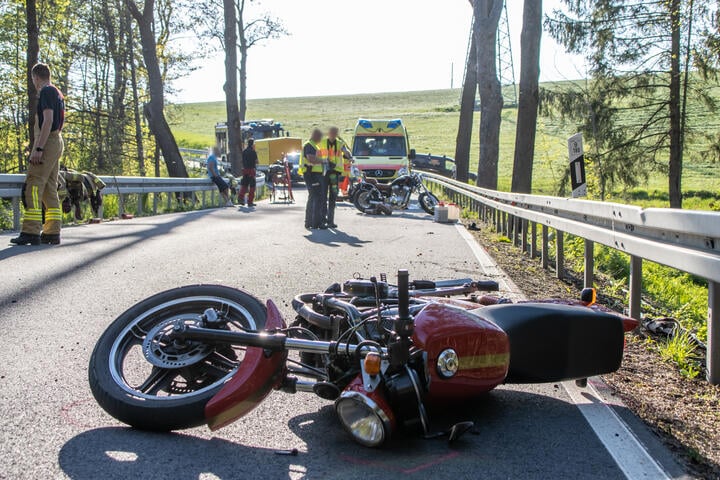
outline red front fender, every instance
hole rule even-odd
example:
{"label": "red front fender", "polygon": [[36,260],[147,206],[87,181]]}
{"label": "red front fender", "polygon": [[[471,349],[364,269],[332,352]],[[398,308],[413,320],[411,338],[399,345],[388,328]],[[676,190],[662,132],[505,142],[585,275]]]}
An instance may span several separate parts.
{"label": "red front fender", "polygon": [[[288,352],[276,352],[268,357],[262,348],[254,347],[248,347],[244,357],[236,373],[225,385],[207,404],[205,408],[205,414],[208,425],[213,431],[228,425],[249,412],[265,399],[270,392],[279,385],[283,377],[283,367]],[[267,319],[265,329],[268,330],[285,328],[286,326],[281,314],[273,301],[267,300]]]}

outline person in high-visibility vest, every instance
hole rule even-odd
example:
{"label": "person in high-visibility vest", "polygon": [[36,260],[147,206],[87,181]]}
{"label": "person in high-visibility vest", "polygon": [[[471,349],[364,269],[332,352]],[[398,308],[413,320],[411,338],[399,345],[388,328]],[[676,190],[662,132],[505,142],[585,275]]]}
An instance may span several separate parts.
{"label": "person in high-visibility vest", "polygon": [[308,193],[308,198],[306,206],[305,225],[305,229],[314,229],[327,228],[322,217],[323,209],[323,198],[322,193],[324,182],[324,172],[327,167],[318,154],[323,135],[319,129],[314,129],[309,140],[305,142],[301,154],[299,164],[299,173],[303,176]]}
{"label": "person in high-visibility vest", "polygon": [[328,228],[337,228],[335,221],[335,212],[336,204],[339,192],[339,182],[344,173],[345,168],[344,164],[346,156],[351,156],[343,140],[338,137],[339,129],[336,127],[331,127],[325,140],[320,143],[320,151],[319,155],[328,166],[324,176],[323,193],[323,218]]}

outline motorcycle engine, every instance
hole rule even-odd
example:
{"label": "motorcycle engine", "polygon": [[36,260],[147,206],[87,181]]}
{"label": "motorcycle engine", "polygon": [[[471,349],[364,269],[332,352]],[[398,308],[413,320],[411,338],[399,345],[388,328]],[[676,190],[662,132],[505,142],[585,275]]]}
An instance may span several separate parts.
{"label": "motorcycle engine", "polygon": [[389,203],[393,205],[401,205],[405,203],[411,192],[411,188],[406,185],[394,184],[392,186],[392,194],[389,199]]}

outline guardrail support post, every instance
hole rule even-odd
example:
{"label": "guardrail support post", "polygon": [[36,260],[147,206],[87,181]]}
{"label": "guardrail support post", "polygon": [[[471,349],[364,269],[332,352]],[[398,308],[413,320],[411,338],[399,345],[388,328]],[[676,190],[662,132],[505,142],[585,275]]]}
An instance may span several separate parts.
{"label": "guardrail support post", "polygon": [[512,216],[512,236],[513,246],[518,247],[519,245],[519,232],[520,218],[516,216]]}
{"label": "guardrail support post", "polygon": [[153,214],[156,215],[157,215],[158,205],[158,201],[160,193],[159,192],[155,192],[154,194],[153,192]]}
{"label": "guardrail support post", "polygon": [[12,200],[13,222],[13,230],[20,230],[21,225],[20,224],[20,197],[13,197]]}
{"label": "guardrail support post", "polygon": [[564,276],[564,232],[556,229],[556,277],[562,280]]}
{"label": "guardrail support post", "polygon": [[143,194],[138,193],[140,194],[137,194],[137,199],[136,216],[138,216],[139,217],[143,215]]}
{"label": "guardrail support post", "polygon": [[173,193],[171,192],[167,192],[167,208],[168,212],[171,211],[172,207],[172,197]]}
{"label": "guardrail support post", "polygon": [[125,198],[123,194],[119,194],[121,195],[118,195],[118,215],[121,216],[125,211],[124,207],[125,203]]}
{"label": "guardrail support post", "polygon": [[522,219],[521,224],[522,233],[521,231],[522,239],[522,247],[523,253],[527,253],[528,251],[528,227],[529,223],[527,219]]}
{"label": "guardrail support post", "polygon": [[631,256],[630,261],[630,287],[629,312],[631,317],[639,320],[641,316],[642,275],[642,257]]}
{"label": "guardrail support post", "polygon": [[493,222],[495,226],[495,230],[497,234],[501,233],[501,217],[502,215],[500,211],[496,209],[493,209]]}
{"label": "guardrail support post", "polygon": [[584,288],[592,288],[594,281],[594,242],[586,239],[584,242]]}
{"label": "guardrail support post", "polygon": [[204,209],[206,208],[206,192],[204,189],[201,193],[201,208]]}
{"label": "guardrail support post", "polygon": [[708,300],[709,308],[708,312],[707,351],[707,381],[715,386],[720,384],[720,283],[712,281],[708,281]]}
{"label": "guardrail support post", "polygon": [[547,270],[549,266],[549,245],[548,236],[549,238],[548,230],[548,226],[543,224],[542,227],[542,251],[541,253],[542,257],[541,262],[542,260],[542,268]]}
{"label": "guardrail support post", "polygon": [[532,259],[536,258],[538,253],[537,248],[537,223],[535,222],[531,222],[531,239],[530,254]]}

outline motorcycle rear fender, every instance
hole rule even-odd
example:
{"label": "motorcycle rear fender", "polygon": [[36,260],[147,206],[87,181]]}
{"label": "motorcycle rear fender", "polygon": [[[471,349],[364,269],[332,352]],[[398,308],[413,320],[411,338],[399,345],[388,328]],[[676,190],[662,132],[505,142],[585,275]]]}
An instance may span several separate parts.
{"label": "motorcycle rear fender", "polygon": [[623,354],[625,325],[622,317],[584,307],[538,303],[492,305],[473,312],[498,326],[507,333],[510,344],[510,362],[506,383],[545,383],[584,378],[616,371],[620,366]]}
{"label": "motorcycle rear fender", "polygon": [[[233,377],[224,386],[207,404],[205,408],[205,415],[209,428],[214,431],[235,421],[249,412],[263,401],[272,390],[278,387],[282,380],[287,352],[277,352],[267,355],[264,349],[256,347],[247,347],[245,356]],[[277,307],[272,301],[267,300],[267,311],[266,330],[281,329],[286,327],[283,317]]]}

